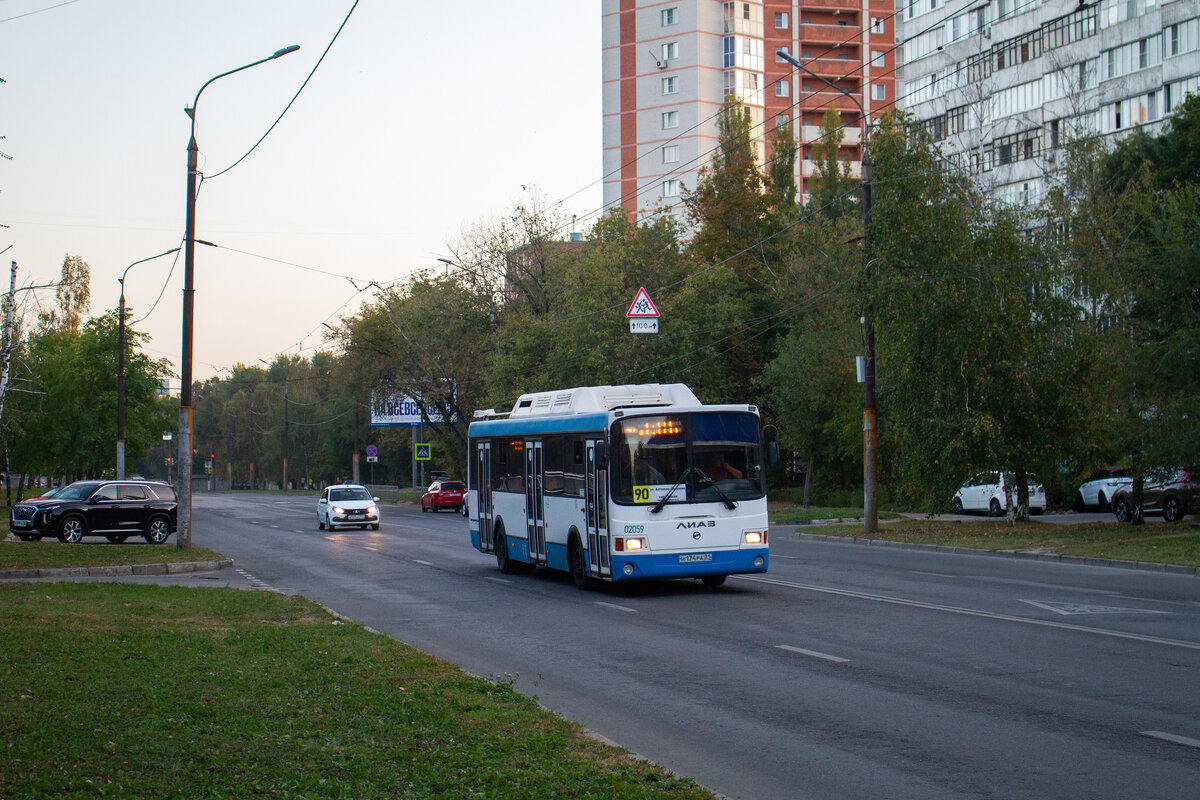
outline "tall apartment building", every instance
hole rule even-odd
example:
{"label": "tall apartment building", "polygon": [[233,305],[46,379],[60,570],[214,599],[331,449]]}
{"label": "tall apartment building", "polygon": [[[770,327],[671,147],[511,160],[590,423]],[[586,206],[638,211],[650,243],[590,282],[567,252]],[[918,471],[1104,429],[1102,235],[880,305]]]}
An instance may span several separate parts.
{"label": "tall apartment building", "polygon": [[[756,0],[729,2],[718,0],[602,0],[604,208],[623,208],[640,219],[661,211],[680,215],[682,191],[695,187],[700,168],[708,163],[717,144],[717,115],[726,97],[736,96],[750,112],[760,166],[769,158],[766,131],[786,120],[802,147],[795,172],[802,193],[813,173],[812,148],[823,115],[829,106],[839,110],[844,128],[842,157],[856,176],[860,169],[861,107],[869,120],[896,102],[894,0]],[[775,54],[782,46],[813,74],[800,71]]]}
{"label": "tall apartment building", "polygon": [[1189,92],[1200,92],[1200,0],[903,0],[903,85],[900,102],[926,128],[948,158],[971,172],[981,186],[1003,201],[1033,203],[1042,197],[1061,162],[1061,147],[1069,137],[1083,132],[1119,136],[1143,125],[1152,133]]}

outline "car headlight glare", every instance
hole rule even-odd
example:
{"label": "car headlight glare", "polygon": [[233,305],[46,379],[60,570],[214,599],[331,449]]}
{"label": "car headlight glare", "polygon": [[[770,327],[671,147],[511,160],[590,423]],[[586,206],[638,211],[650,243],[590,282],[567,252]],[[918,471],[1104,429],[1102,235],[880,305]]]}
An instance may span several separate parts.
{"label": "car headlight glare", "polygon": [[746,544],[757,545],[765,544],[767,541],[767,530],[763,530],[759,531],[744,531],[744,541]]}
{"label": "car headlight glare", "polygon": [[332,507],[332,512],[337,515],[341,515],[345,513],[345,511],[343,508],[336,506]]}
{"label": "car headlight glare", "polygon": [[366,513],[369,515],[377,515],[378,511],[377,506],[372,506],[367,509]]}

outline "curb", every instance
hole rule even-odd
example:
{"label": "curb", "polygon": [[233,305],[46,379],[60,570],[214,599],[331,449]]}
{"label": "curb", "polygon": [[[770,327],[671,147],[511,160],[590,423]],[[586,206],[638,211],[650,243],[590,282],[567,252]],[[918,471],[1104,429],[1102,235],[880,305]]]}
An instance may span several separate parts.
{"label": "curb", "polygon": [[988,550],[948,545],[920,544],[855,537],[847,537],[825,534],[808,534],[793,530],[789,534],[792,538],[834,543],[854,544],[914,550],[933,551],[969,555],[1052,561],[1076,565],[1108,567],[1194,576],[1200,577],[1200,567],[1152,562],[1142,562],[1015,550]]}
{"label": "curb", "polygon": [[7,570],[0,571],[0,579],[115,577],[135,575],[162,575],[212,571],[231,568],[235,565],[231,558],[218,561],[206,561],[91,567],[77,567]]}

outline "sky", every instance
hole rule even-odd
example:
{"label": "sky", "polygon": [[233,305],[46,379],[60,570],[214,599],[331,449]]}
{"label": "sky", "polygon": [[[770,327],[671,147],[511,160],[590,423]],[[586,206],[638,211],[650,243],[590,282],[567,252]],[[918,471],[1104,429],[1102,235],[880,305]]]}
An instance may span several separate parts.
{"label": "sky", "polygon": [[[67,255],[82,257],[91,269],[91,316],[116,308],[126,267],[125,296],[135,328],[150,335],[146,353],[170,360],[178,374],[182,336],[183,257],[171,255],[129,266],[182,244],[185,222],[189,119],[185,112],[206,80],[294,44],[301,50],[209,84],[197,105],[196,128],[202,184],[197,198],[196,237],[220,247],[195,247],[194,379],[221,377],[233,366],[325,349],[326,328],[374,297],[366,283],[399,281],[419,268],[439,268],[467,227],[502,216],[534,190],[586,224],[602,206],[600,3],[577,0],[458,0],[454,3],[360,0],[323,61],[322,56],[355,0],[0,0],[0,153],[0,210],[0,263],[18,262],[18,287],[54,283]],[[274,130],[244,161],[217,177],[252,148],[292,99],[320,59],[316,72]],[[21,292],[31,311],[54,306],[53,290]]]}

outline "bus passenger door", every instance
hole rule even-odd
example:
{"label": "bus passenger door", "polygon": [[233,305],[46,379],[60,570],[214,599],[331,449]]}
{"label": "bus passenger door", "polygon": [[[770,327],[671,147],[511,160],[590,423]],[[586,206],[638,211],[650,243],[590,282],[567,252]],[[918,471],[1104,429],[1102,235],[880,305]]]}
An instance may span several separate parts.
{"label": "bus passenger door", "polygon": [[527,524],[530,564],[546,563],[546,557],[543,481],[543,446],[541,441],[525,441],[526,467],[525,483]]}
{"label": "bus passenger door", "polygon": [[475,466],[477,477],[477,497],[476,501],[481,545],[481,551],[487,553],[494,552],[493,535],[493,521],[491,459],[491,443],[487,441],[478,441],[476,445]]}
{"label": "bus passenger door", "polygon": [[586,446],[586,512],[588,544],[589,574],[604,577],[611,576],[611,568],[609,544],[607,512],[607,470],[597,468],[595,453],[596,440],[588,440]]}

